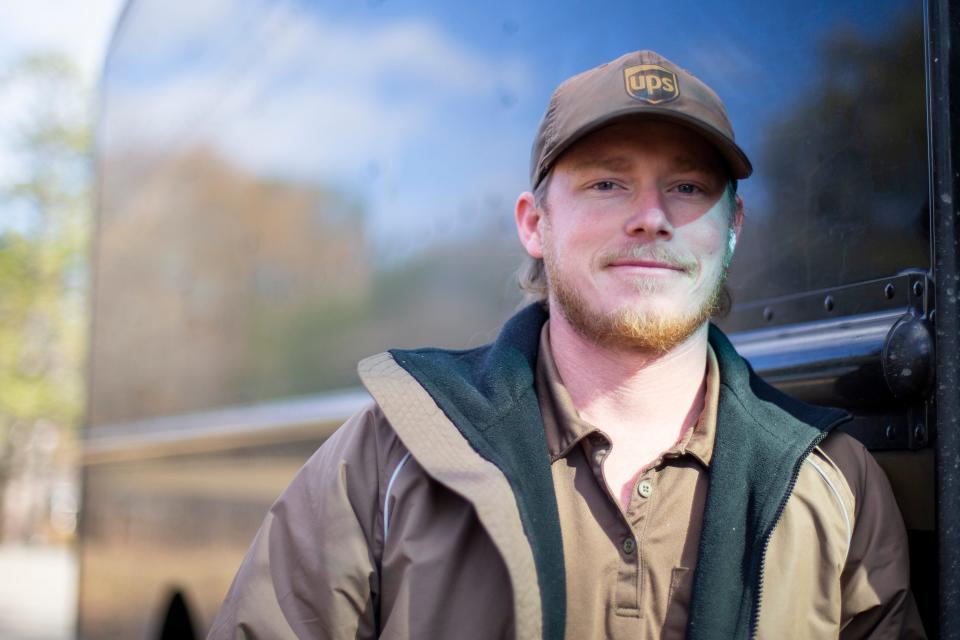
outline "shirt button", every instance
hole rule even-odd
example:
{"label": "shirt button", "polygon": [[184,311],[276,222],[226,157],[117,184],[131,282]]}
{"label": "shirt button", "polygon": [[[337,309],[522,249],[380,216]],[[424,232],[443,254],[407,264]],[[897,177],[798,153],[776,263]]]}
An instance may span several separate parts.
{"label": "shirt button", "polygon": [[653,487],[650,482],[645,480],[640,482],[638,486],[638,494],[644,498],[648,498],[652,495],[653,491]]}
{"label": "shirt button", "polygon": [[636,549],[636,542],[632,537],[628,537],[623,540],[622,544],[622,548],[625,554],[629,555],[633,554]]}

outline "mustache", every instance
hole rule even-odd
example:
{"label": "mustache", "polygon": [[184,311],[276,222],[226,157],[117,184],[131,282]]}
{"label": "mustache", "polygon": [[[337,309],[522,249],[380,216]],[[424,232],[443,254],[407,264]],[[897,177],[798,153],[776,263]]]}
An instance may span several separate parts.
{"label": "mustache", "polygon": [[636,245],[601,254],[600,259],[601,265],[605,267],[622,260],[635,260],[662,263],[689,273],[695,273],[699,267],[697,261],[688,255],[682,254],[663,246],[655,245]]}

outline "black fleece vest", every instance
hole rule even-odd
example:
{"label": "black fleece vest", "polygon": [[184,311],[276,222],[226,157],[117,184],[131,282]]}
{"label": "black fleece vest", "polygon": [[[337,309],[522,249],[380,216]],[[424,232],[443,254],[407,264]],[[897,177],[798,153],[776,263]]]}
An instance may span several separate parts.
{"label": "black fleece vest", "polygon": [[[784,395],[758,378],[720,330],[711,325],[709,339],[719,363],[720,389],[716,436],[686,636],[695,639],[751,638],[757,621],[765,547],[796,480],[802,461],[832,428],[849,416],[842,411],[811,406]],[[535,303],[508,320],[494,344],[463,351],[432,349],[390,351],[396,362],[419,382],[478,453],[501,469],[514,492],[524,531],[532,549],[542,601],[543,638],[561,640],[564,636],[566,597],[562,539],[546,441],[534,381],[541,328],[548,315]]]}

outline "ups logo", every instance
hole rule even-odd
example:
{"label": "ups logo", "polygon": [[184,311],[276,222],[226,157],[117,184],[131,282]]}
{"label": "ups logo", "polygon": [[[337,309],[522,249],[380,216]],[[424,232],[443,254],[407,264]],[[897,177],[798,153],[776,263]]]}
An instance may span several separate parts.
{"label": "ups logo", "polygon": [[674,100],[679,97],[679,87],[676,75],[667,69],[658,65],[650,64],[644,64],[624,68],[624,75],[627,93],[634,98],[652,104],[657,104]]}

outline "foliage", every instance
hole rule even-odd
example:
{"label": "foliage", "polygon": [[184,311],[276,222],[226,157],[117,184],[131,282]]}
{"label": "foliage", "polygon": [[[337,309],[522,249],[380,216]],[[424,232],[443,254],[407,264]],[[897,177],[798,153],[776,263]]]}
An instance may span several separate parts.
{"label": "foliage", "polygon": [[86,253],[90,213],[90,132],[88,95],[76,71],[62,55],[48,54],[28,56],[0,73],[0,100],[16,100],[27,103],[27,115],[20,121],[6,124],[13,137],[0,143],[13,150],[13,171],[6,172],[7,182],[0,182],[0,453],[1,473],[16,455],[16,443],[28,440],[30,432],[43,422],[64,431],[76,428],[82,409],[82,368],[86,329]]}

